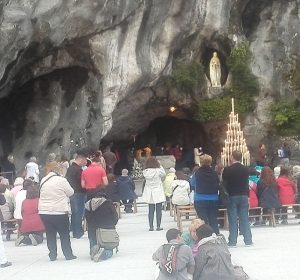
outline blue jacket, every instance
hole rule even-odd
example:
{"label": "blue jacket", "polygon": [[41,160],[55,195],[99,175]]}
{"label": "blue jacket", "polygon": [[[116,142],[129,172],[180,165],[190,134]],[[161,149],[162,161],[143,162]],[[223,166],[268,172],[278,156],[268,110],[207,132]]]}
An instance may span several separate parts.
{"label": "blue jacket", "polygon": [[117,185],[118,191],[120,198],[120,200],[125,200],[136,199],[137,197],[137,196],[134,191],[135,191],[135,185],[132,179],[128,176],[120,176],[117,180]]}

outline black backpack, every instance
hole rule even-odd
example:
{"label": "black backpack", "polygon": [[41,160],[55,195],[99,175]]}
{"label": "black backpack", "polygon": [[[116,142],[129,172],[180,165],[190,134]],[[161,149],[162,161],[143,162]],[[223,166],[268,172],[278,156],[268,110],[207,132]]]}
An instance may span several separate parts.
{"label": "black backpack", "polygon": [[164,261],[160,262],[160,270],[165,274],[170,276],[174,275],[179,271],[177,268],[177,256],[179,249],[183,244],[167,244],[163,245],[163,260]]}

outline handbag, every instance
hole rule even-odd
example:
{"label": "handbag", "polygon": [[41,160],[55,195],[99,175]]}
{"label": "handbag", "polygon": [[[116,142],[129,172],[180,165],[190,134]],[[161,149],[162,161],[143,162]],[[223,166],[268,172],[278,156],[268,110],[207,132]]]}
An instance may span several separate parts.
{"label": "handbag", "polygon": [[116,230],[117,229],[105,229],[99,228],[96,230],[96,234],[97,244],[101,247],[108,250],[112,250],[116,248],[118,252],[119,240],[119,236]]}

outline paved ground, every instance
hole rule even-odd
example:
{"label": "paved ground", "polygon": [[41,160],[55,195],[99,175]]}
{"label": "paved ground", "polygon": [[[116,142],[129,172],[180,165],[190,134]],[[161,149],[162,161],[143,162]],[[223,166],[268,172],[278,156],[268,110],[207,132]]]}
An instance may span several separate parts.
{"label": "paved ground", "polygon": [[[151,259],[152,254],[161,243],[165,242],[165,231],[159,232],[148,232],[146,207],[139,207],[139,213],[123,215],[119,223],[118,228],[121,238],[120,252],[111,259],[101,263],[94,263],[90,261],[88,253],[88,240],[85,235],[81,240],[72,240],[72,248],[79,259],[71,261],[65,261],[60,250],[57,262],[49,262],[47,255],[47,249],[45,243],[37,247],[15,247],[13,242],[5,242],[6,249],[9,260],[13,262],[13,266],[5,269],[0,269],[0,280],[8,280],[53,280],[67,279],[77,280],[88,279],[133,280],[131,279],[154,280],[154,265]],[[243,241],[239,240],[238,248],[231,249],[233,261],[243,267],[253,280],[284,280],[299,279],[300,271],[299,261],[300,243],[300,225],[279,226],[275,228],[264,227],[253,229],[255,246],[247,248],[243,246]],[[176,226],[166,211],[163,218],[163,227],[167,229]],[[227,232],[223,232],[226,237]]]}

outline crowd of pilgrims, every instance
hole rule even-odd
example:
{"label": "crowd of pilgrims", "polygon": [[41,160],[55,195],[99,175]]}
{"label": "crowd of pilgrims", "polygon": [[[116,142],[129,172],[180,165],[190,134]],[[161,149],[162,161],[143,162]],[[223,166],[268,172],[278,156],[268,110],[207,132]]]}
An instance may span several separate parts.
{"label": "crowd of pilgrims", "polygon": [[[277,166],[273,170],[267,166],[244,167],[241,163],[241,153],[235,150],[232,155],[232,165],[225,168],[218,164],[212,168],[212,156],[203,153],[201,148],[195,148],[192,153],[194,168],[180,168],[177,162],[176,168],[164,169],[156,158],[152,156],[152,149],[148,146],[135,152],[135,160],[145,159],[142,175],[145,181],[141,200],[149,205],[148,217],[149,231],[162,231],[162,214],[163,206],[194,205],[198,218],[192,222],[188,231],[182,235],[177,229],[170,229],[166,235],[168,244],[176,244],[171,248],[180,267],[177,271],[183,279],[236,279],[237,270],[231,263],[228,246],[236,246],[239,227],[246,246],[253,245],[250,223],[254,225],[265,224],[267,219],[260,215],[276,209],[276,222],[287,224],[287,208],[282,206],[300,202],[298,196],[300,184],[300,166]],[[126,213],[132,213],[133,202],[137,198],[134,181],[126,168],[121,169],[120,176],[115,175],[119,156],[108,148],[104,152],[98,151],[88,158],[84,151],[79,151],[71,161],[53,154],[49,154],[42,177],[36,157],[31,157],[22,174],[15,179],[13,183],[4,177],[0,177],[0,197],[4,199],[0,208],[0,216],[2,224],[15,218],[19,223],[20,236],[15,240],[15,245],[37,245],[43,242],[45,232],[49,254],[49,259],[54,262],[57,258],[56,234],[60,236],[61,247],[66,260],[76,259],[71,246],[70,230],[74,238],[81,238],[84,233],[82,220],[85,215],[87,225],[91,259],[96,262],[113,257],[113,250],[99,247],[97,229],[115,229],[118,219],[118,214],[113,202],[124,204]],[[228,208],[229,228],[229,242],[225,241],[219,230],[222,224],[218,219],[218,210],[221,206]],[[152,259],[158,262],[160,270],[158,279],[171,279],[165,269],[165,247],[160,247]],[[169,150],[160,149],[162,153],[174,156],[178,162],[182,162],[182,148],[175,146]],[[12,265],[6,258],[2,238],[0,238],[0,254],[1,268]],[[257,216],[253,221],[249,220],[248,211],[254,211]],[[228,200],[224,206],[220,194],[225,191]],[[13,230],[6,230],[6,239],[9,240]],[[206,260],[207,250],[216,257]],[[221,267],[216,271],[217,261],[224,260]],[[184,243],[186,247],[181,247],[176,251],[177,245]],[[156,219],[156,227],[154,227],[154,215]],[[259,206],[263,208],[259,209],[250,209]],[[221,272],[223,278],[218,278]]]}

